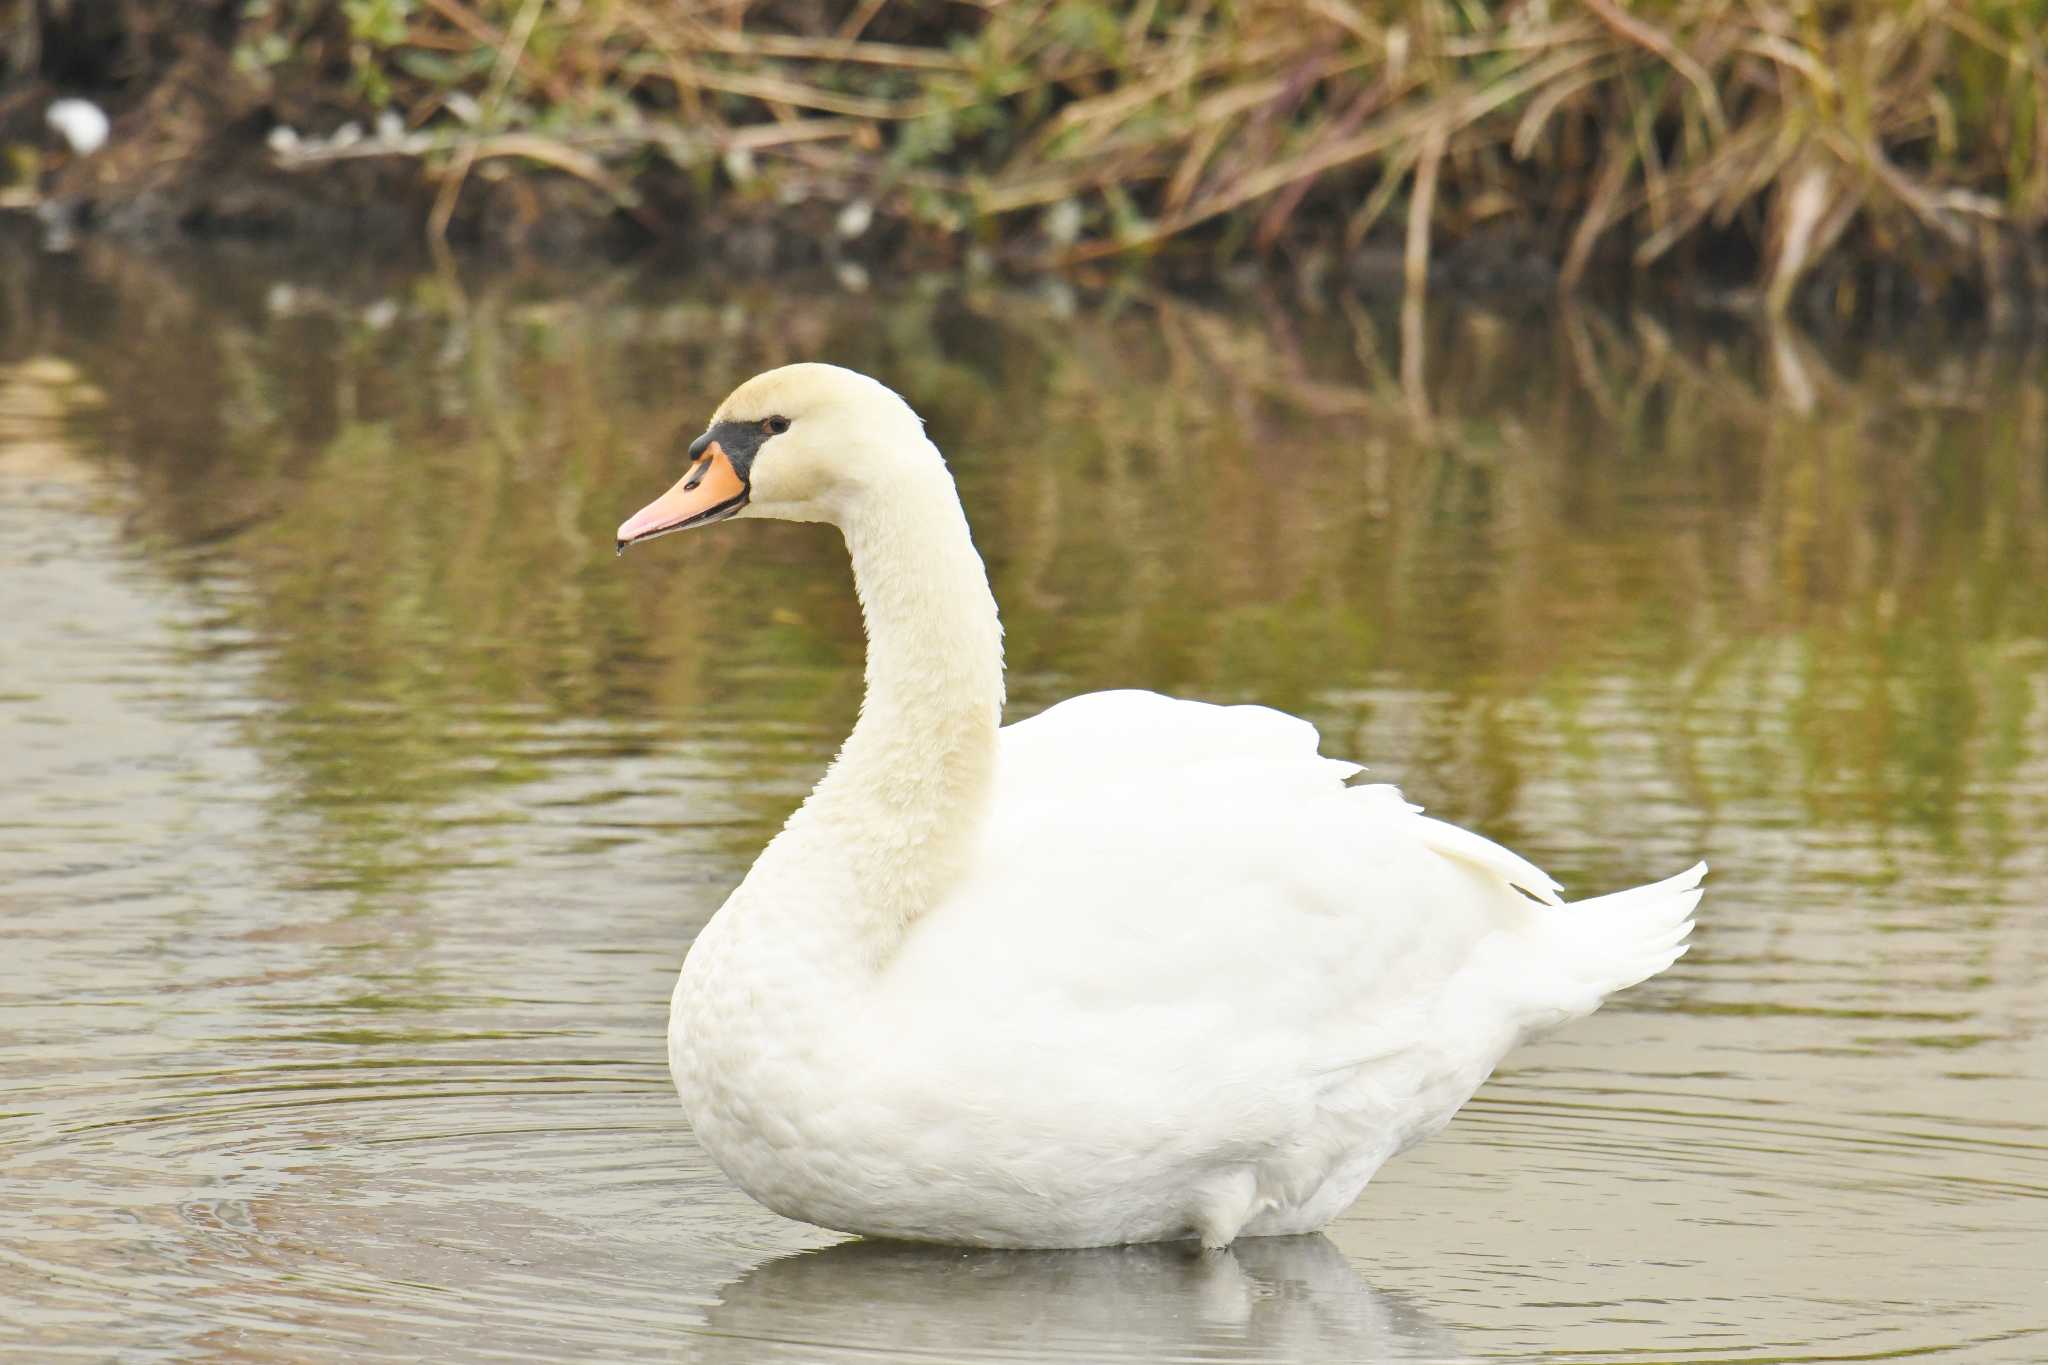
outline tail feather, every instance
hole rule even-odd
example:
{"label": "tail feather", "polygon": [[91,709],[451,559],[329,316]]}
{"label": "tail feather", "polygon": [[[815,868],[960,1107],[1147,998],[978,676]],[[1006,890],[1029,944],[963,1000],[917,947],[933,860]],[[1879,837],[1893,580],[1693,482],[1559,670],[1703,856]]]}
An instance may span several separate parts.
{"label": "tail feather", "polygon": [[1694,927],[1694,912],[1702,896],[1701,882],[1708,869],[1703,861],[1680,874],[1659,882],[1569,904],[1543,915],[1544,926],[1556,949],[1558,964],[1570,979],[1572,994],[1584,993],[1583,1003],[1573,1000],[1574,1012],[1591,1011],[1605,996],[1637,984],[1667,969],[1688,950],[1687,938]]}

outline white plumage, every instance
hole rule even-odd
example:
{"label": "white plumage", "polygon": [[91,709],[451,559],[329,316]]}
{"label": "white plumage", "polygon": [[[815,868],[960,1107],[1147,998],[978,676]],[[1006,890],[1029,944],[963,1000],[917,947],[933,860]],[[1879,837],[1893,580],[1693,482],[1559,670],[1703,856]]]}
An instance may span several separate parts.
{"label": "white plumage", "polygon": [[621,528],[621,544],[730,514],[832,521],[846,533],[870,638],[867,700],[840,758],[693,945],[672,1001],[670,1065],[699,1139],[739,1185],[778,1212],[845,1231],[976,1245],[1058,1247],[1312,1231],[1343,1210],[1385,1159],[1442,1126],[1515,1044],[1662,970],[1682,954],[1705,865],[1655,885],[1566,906],[1541,870],[1483,837],[1425,816],[1387,785],[1346,786],[1357,766],[1320,756],[1312,725],[1263,707],[1221,707],[1134,691],[1089,694],[1000,730],[1001,659],[994,605],[945,466],[907,405],[872,379],[808,364],[758,376],[720,408],[703,461],[729,457],[743,494],[708,510],[689,480]]}

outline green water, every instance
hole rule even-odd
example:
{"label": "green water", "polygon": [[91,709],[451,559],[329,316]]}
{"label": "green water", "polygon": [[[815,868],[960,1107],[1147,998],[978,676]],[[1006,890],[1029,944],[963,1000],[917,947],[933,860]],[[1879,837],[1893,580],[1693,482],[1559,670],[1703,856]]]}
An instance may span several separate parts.
{"label": "green water", "polygon": [[[156,263],[93,249],[0,266],[0,1350],[38,1359],[999,1359],[2039,1362],[2048,1348],[2048,365],[2018,347],[1914,335],[1846,343],[1613,313],[1514,319],[1444,302],[1419,331],[1362,306],[1279,293],[1216,302],[928,283],[849,294],[827,277],[744,285],[626,273],[440,280],[362,264],[294,268],[234,256]],[[1713,862],[1696,950],[1667,975],[1514,1057],[1445,1134],[1390,1166],[1326,1238],[1245,1246],[1226,1258],[1166,1250],[996,1257],[863,1245],[775,1218],[730,1188],[690,1139],[662,1060],[668,990],[686,944],[830,757],[857,707],[862,640],[841,546],[827,528],[742,523],[612,556],[611,528],[666,485],[718,397],[756,369],[822,357],[877,373],[913,400],[953,463],[1006,620],[1013,718],[1078,690],[1124,685],[1284,706],[1438,814],[1502,838],[1586,895]]]}

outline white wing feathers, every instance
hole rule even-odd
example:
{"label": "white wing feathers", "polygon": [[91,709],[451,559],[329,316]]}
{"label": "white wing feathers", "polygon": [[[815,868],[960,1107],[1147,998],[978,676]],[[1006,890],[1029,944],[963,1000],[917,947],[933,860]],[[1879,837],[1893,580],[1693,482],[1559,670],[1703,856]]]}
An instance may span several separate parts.
{"label": "white wing feathers", "polygon": [[1523,857],[1471,831],[1418,813],[1413,819],[1418,835],[1426,846],[1447,857],[1464,862],[1490,873],[1546,905],[1559,906],[1564,904],[1559,895],[1561,885]]}
{"label": "white wing feathers", "polygon": [[[1088,771],[1077,756],[1113,757],[1115,771],[1125,776],[1144,773],[1167,781],[1191,769],[1254,767],[1262,781],[1326,790],[1364,770],[1360,765],[1319,754],[1320,735],[1310,722],[1260,705],[1225,706],[1166,698],[1148,691],[1125,690],[1085,694],[1005,730],[1005,763],[1009,777],[1030,783],[1040,762],[1062,775]],[[1550,906],[1562,905],[1559,884],[1525,858],[1471,831],[1428,817],[1390,784],[1366,784],[1350,788],[1351,800],[1368,804],[1373,816],[1398,821],[1409,835],[1432,851],[1482,871]]]}
{"label": "white wing feathers", "polygon": [[[1415,972],[1494,962],[1509,979],[1486,987],[1500,1004],[1518,998],[1540,1012],[1568,1017],[1592,1009],[1606,995],[1656,974],[1682,954],[1705,866],[1658,883],[1566,906],[1559,883],[1525,858],[1478,834],[1426,815],[1388,784],[1344,785],[1360,766],[1319,755],[1320,736],[1310,722],[1263,707],[1200,704],[1140,691],[1110,691],[1076,697],[1004,730],[994,840],[980,894],[994,899],[1037,886],[1074,911],[1069,934],[1172,938],[1196,919],[1240,928],[1214,939],[1218,953],[1242,952],[1261,935],[1314,936],[1327,951],[1357,953],[1351,965],[1330,964],[1328,986],[1334,994],[1382,988],[1416,984]],[[1498,893],[1475,895],[1474,873]]]}

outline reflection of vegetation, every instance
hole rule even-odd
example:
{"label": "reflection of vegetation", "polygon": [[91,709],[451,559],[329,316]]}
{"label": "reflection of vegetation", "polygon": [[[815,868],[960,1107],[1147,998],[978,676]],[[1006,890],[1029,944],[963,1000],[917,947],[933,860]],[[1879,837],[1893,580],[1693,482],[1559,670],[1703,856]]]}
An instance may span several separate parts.
{"label": "reflection of vegetation", "polygon": [[1442,319],[1428,339],[1441,368],[1421,393],[1392,364],[1391,328],[1361,312],[1251,319],[1162,298],[1092,315],[1012,294],[909,296],[884,303],[806,288],[667,299],[615,280],[571,303],[505,286],[462,308],[426,287],[364,310],[303,289],[261,311],[228,297],[203,305],[160,280],[105,273],[113,302],[77,347],[128,422],[118,433],[152,499],[155,533],[227,564],[281,708],[261,729],[343,844],[341,877],[432,866],[424,818],[460,795],[545,774],[566,756],[629,753],[687,738],[745,781],[738,844],[759,838],[835,744],[857,701],[860,634],[840,549],[821,528],[752,526],[672,540],[615,563],[610,528],[674,474],[676,450],[733,380],[785,358],[822,355],[886,375],[917,402],[955,463],[1007,616],[1014,702],[1021,712],[1083,687],[1134,685],[1268,701],[1316,716],[1340,753],[1426,767],[1411,785],[1512,837],[1518,801],[1537,777],[1625,824],[1659,772],[1689,783],[1664,799],[1675,813],[1762,802],[1781,819],[1883,832],[1895,824],[2000,853],[2041,813],[2024,775],[2048,750],[2040,685],[2048,630],[2048,390],[2038,366],[1996,351],[1823,357],[1792,335],[1675,338],[1650,321],[1571,316],[1536,330],[1477,313]]}

